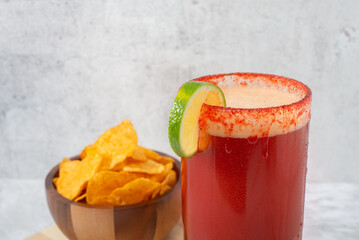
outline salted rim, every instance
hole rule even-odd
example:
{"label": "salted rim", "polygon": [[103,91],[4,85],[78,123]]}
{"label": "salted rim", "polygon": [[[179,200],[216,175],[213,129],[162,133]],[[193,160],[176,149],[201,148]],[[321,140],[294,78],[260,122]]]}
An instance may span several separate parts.
{"label": "salted rim", "polygon": [[254,137],[265,137],[283,134],[294,131],[306,125],[310,119],[311,112],[310,111],[312,97],[312,93],[309,87],[302,83],[293,79],[281,76],[269,74],[249,73],[230,73],[228,74],[222,74],[205,76],[191,80],[194,81],[202,81],[211,83],[220,87],[229,86],[236,86],[268,88],[273,88],[281,91],[285,91],[291,94],[297,94],[300,98],[300,100],[290,104],[272,107],[258,108],[236,108],[216,106],[212,106],[204,104],[201,110],[199,125],[200,130],[211,135],[225,137],[243,138]]}

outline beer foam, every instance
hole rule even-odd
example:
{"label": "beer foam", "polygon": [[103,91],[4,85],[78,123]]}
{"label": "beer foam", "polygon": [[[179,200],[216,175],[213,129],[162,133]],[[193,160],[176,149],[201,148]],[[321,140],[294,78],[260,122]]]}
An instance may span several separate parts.
{"label": "beer foam", "polygon": [[236,73],[232,74],[227,74],[208,76],[193,80],[209,82],[219,86],[224,92],[227,103],[227,107],[203,105],[199,121],[199,125],[200,131],[214,136],[238,138],[259,137],[267,137],[279,135],[294,131],[306,125],[310,119],[311,91],[307,86],[295,80],[279,76],[273,75],[249,73]]}
{"label": "beer foam", "polygon": [[249,87],[223,87],[222,90],[225,96],[227,107],[236,108],[262,108],[273,107],[290,104],[299,101],[300,97],[294,94],[289,93],[284,91],[280,91],[276,89]]}

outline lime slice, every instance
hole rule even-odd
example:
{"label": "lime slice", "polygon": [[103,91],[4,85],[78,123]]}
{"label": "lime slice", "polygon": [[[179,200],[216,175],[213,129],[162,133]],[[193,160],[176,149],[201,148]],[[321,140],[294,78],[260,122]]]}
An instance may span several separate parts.
{"label": "lime slice", "polygon": [[184,84],[179,91],[175,99],[170,113],[169,122],[169,141],[173,150],[178,156],[188,158],[194,155],[198,149],[198,122],[200,115],[201,108],[204,103],[209,105],[222,106],[226,106],[224,94],[218,86],[210,83],[197,81],[191,81]]}

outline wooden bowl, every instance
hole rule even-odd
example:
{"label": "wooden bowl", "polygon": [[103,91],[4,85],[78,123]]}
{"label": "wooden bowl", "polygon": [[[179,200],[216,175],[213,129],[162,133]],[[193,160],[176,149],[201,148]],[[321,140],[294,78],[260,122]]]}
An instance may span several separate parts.
{"label": "wooden bowl", "polygon": [[[176,224],[181,214],[181,181],[180,162],[176,159],[160,152],[157,153],[174,159],[174,169],[177,174],[177,181],[174,187],[170,191],[159,197],[142,203],[126,206],[116,206],[112,207],[104,206],[92,206],[84,203],[76,202],[67,199],[58,194],[52,181],[53,178],[58,176],[59,168],[57,164],[48,174],[45,181],[47,203],[53,218],[59,228],[69,239],[86,240],[104,239],[109,240],[133,240],[159,240],[164,238]],[[79,159],[79,155],[70,159]]]}

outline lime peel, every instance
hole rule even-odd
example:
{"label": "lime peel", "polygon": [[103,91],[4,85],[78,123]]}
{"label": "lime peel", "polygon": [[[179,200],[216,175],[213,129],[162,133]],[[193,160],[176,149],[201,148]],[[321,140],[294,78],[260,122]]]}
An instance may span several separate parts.
{"label": "lime peel", "polygon": [[173,150],[178,156],[188,158],[194,155],[198,149],[198,122],[200,115],[201,108],[204,103],[209,105],[226,106],[224,94],[218,86],[210,83],[197,81],[191,81],[184,84],[179,91],[173,104],[169,119],[169,141]]}

